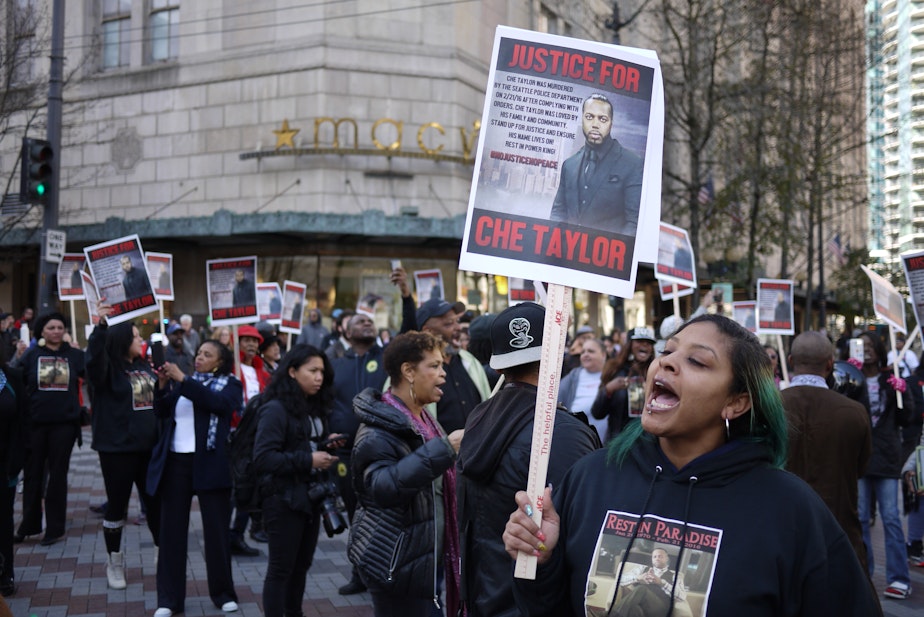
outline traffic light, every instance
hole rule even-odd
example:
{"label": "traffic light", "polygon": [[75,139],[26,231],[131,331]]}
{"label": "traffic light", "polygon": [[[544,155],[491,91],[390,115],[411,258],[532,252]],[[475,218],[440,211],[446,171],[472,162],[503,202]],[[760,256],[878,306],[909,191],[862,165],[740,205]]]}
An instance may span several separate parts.
{"label": "traffic light", "polygon": [[45,140],[24,137],[22,142],[21,161],[21,185],[20,189],[21,201],[25,203],[45,205],[49,203],[52,178],[52,167],[53,151],[49,142]]}

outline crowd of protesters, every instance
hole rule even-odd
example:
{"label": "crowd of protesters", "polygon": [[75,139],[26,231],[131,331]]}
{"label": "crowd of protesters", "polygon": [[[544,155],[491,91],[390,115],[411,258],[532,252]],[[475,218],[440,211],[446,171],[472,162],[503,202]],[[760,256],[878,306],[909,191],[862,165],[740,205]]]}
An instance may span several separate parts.
{"label": "crowd of protesters", "polygon": [[[615,615],[710,614],[724,606],[747,606],[773,614],[879,614],[869,530],[878,518],[885,530],[887,598],[902,599],[911,595],[909,567],[924,567],[924,512],[913,449],[922,441],[924,365],[901,337],[892,352],[872,330],[848,334],[863,341],[863,357],[847,361],[847,345],[818,333],[802,333],[787,351],[765,344],[729,319],[709,313],[708,298],[688,323],[668,317],[659,330],[643,325],[602,335],[586,324],[574,324],[561,365],[560,406],[551,443],[548,491],[540,520],[525,493],[545,310],[532,302],[515,305],[496,315],[474,315],[462,304],[435,297],[418,303],[400,267],[389,278],[401,293],[401,329],[377,328],[372,315],[350,309],[307,310],[301,334],[289,335],[266,323],[196,329],[191,316],[182,314],[165,328],[164,364],[153,366],[150,345],[131,322],[110,326],[104,299],[86,351],[73,346],[61,313],[0,315],[0,459],[8,479],[0,507],[0,594],[17,593],[13,559],[17,542],[65,542],[69,455],[89,422],[106,489],[102,526],[109,588],[127,587],[121,535],[134,485],[155,547],[158,607],[154,617],[184,613],[187,536],[193,495],[202,515],[209,596],[220,611],[238,611],[231,556],[268,559],[262,606],[267,617],[299,616],[320,529],[331,535],[349,530],[350,577],[341,595],[370,591],[376,616],[582,615],[584,605]],[[257,507],[245,507],[235,496],[228,439],[247,413],[257,414],[252,463],[261,479]],[[788,576],[761,590],[744,583],[728,555],[774,551]],[[539,560],[538,584],[515,583],[505,554],[532,553]],[[723,530],[723,547],[706,559],[682,538],[691,530]],[[641,536],[644,522],[680,524],[680,542]],[[791,518],[807,522],[797,538],[772,544]],[[630,535],[607,537],[607,524],[628,516]],[[758,540],[737,521],[757,518],[765,525]],[[14,499],[22,481],[22,520],[13,524]],[[802,598],[790,594],[809,585],[826,591]],[[806,483],[774,472],[785,466]],[[821,576],[815,559],[834,562]],[[780,373],[783,362],[792,369],[790,383]],[[900,378],[891,377],[895,358],[901,366]],[[825,421],[819,409],[838,410]]]}

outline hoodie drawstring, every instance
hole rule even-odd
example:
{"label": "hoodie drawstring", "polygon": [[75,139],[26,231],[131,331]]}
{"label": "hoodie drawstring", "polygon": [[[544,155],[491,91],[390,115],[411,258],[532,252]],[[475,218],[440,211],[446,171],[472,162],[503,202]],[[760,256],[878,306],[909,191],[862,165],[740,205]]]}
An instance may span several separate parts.
{"label": "hoodie drawstring", "polygon": [[624,552],[619,568],[619,573],[616,580],[615,587],[617,594],[624,568],[634,542],[637,537],[642,519],[647,510],[648,505],[653,494],[654,486],[663,470],[660,465],[655,465],[655,472],[653,476],[642,508],[637,522],[630,537],[629,542]]}
{"label": "hoodie drawstring", "polygon": [[695,476],[690,476],[689,481],[687,496],[683,518],[683,526],[681,532],[681,543],[675,566],[675,574],[671,588],[669,609],[665,617],[671,617],[674,608],[676,587],[680,576],[680,566],[685,547],[686,535],[688,524],[690,505],[694,486],[699,479]]}

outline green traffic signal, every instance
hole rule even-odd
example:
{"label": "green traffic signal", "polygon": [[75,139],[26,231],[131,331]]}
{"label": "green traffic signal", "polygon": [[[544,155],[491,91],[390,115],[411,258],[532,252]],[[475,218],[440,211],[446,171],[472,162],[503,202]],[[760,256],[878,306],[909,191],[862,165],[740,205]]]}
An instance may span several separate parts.
{"label": "green traffic signal", "polygon": [[50,196],[50,185],[53,173],[52,164],[54,154],[49,141],[23,137],[21,156],[21,174],[20,197],[21,201],[32,204],[48,205],[48,200]]}

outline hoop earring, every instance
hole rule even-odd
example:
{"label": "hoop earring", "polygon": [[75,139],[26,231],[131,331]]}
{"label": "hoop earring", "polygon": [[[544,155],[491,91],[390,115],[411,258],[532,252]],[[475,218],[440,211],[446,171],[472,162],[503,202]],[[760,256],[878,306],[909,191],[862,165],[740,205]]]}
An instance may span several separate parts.
{"label": "hoop earring", "polygon": [[411,381],[409,382],[410,388],[410,392],[413,403],[416,405],[418,404],[417,401],[416,393],[414,389],[414,383],[415,382]]}
{"label": "hoop earring", "polygon": [[725,420],[726,436],[727,441],[730,441],[731,437],[730,436],[730,422],[728,418],[726,416]]}

